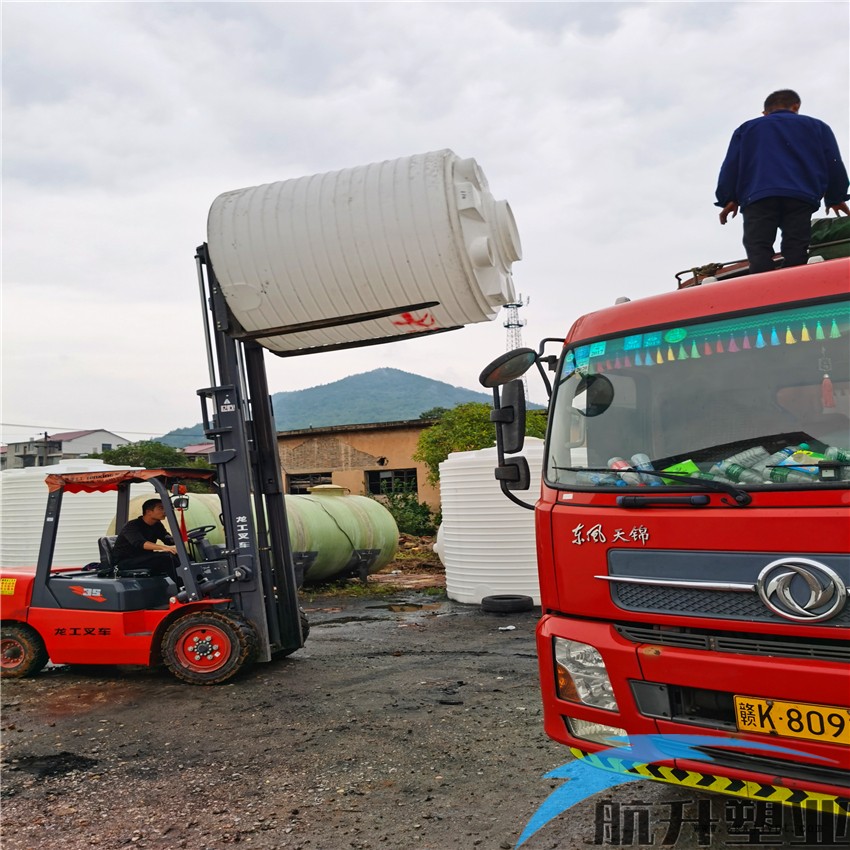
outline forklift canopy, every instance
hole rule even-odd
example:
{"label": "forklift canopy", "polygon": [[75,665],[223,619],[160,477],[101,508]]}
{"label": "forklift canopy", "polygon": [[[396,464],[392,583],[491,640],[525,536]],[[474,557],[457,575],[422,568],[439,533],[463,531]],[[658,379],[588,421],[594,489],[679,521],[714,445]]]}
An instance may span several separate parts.
{"label": "forklift canopy", "polygon": [[158,469],[138,469],[98,471],[47,475],[45,480],[50,492],[62,489],[69,493],[82,493],[105,492],[117,490],[120,484],[144,483],[154,478],[164,478],[167,487],[169,482],[188,479],[212,481],[216,476],[215,470],[190,468],[160,468]]}

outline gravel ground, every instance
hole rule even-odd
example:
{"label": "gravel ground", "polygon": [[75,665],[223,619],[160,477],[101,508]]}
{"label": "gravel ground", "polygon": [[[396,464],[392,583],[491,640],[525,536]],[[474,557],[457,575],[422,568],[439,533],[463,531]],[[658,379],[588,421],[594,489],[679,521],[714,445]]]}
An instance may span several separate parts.
{"label": "gravel ground", "polygon": [[[229,684],[208,689],[180,684],[162,670],[51,667],[32,679],[5,681],[2,690],[3,850],[68,850],[127,847],[210,850],[239,845],[263,849],[346,850],[350,848],[513,848],[534,812],[561,782],[542,777],[570,759],[566,751],[543,736],[533,635],[538,612],[498,616],[448,601],[440,591],[407,590],[389,594],[304,597],[312,628],[306,647],[289,658],[259,666]],[[728,847],[848,847],[842,824],[810,825],[809,832],[786,811],[756,810],[742,801],[701,795],[657,783],[637,782],[603,792],[550,822],[521,846],[529,850],[607,846]]]}

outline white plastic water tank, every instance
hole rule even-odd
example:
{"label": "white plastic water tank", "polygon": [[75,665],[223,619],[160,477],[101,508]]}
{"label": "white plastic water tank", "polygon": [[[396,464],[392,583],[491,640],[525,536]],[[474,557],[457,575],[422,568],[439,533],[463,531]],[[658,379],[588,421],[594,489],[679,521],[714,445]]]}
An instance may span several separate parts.
{"label": "white plastic water tank", "polygon": [[279,354],[332,347],[344,347],[455,328],[494,319],[501,306],[515,299],[510,266],[522,257],[519,235],[508,202],[495,200],[477,161],[443,150],[223,193],[213,202],[208,217],[208,244],[212,265],[230,310],[246,333]]}
{"label": "white plastic water tank", "polygon": [[[53,466],[6,470],[0,473],[0,566],[36,566],[44,522],[48,493],[45,478],[49,474],[132,468],[125,466],[113,466],[94,459],[68,460]],[[99,559],[97,540],[107,532],[110,521],[114,519],[116,506],[116,493],[63,494],[53,566],[81,566]],[[132,493],[156,492],[150,484],[133,485]]]}
{"label": "white plastic water tank", "polygon": [[[493,474],[497,461],[495,447],[470,452],[452,453],[440,466],[440,483],[442,510],[442,524],[435,547],[445,567],[447,596],[455,601],[476,604],[488,595],[517,594],[531,596],[536,604],[540,604],[533,511],[518,506],[506,498]],[[531,489],[515,493],[522,500],[534,503],[539,495],[544,441],[527,437],[522,454],[528,459],[531,475]]]}

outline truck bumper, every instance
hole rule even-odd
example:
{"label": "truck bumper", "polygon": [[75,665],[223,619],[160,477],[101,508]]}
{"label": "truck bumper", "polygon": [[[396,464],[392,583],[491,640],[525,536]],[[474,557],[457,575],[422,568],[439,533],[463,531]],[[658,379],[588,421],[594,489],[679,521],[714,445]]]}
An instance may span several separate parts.
{"label": "truck bumper", "polygon": [[[578,737],[570,724],[572,719],[626,730],[628,737],[646,735],[688,738],[706,736],[705,743],[687,751],[688,758],[663,758],[661,768],[635,771],[645,777],[743,797],[797,804],[823,799],[827,808],[847,812],[850,798],[850,746],[815,740],[739,731],[735,722],[732,695],[837,707],[850,717],[847,705],[850,689],[847,666],[843,663],[712,652],[630,642],[608,623],[545,615],[537,626],[537,638],[545,729],[551,738],[579,752],[599,754],[609,745]],[[553,639],[562,638],[593,646],[603,658],[617,703],[617,711],[609,711],[558,697]],[[668,695],[697,695],[708,704],[718,703],[701,717],[698,711],[685,715],[664,708],[677,702]],[[647,701],[641,695],[654,689],[665,696]],[[772,748],[794,751],[789,754]]]}

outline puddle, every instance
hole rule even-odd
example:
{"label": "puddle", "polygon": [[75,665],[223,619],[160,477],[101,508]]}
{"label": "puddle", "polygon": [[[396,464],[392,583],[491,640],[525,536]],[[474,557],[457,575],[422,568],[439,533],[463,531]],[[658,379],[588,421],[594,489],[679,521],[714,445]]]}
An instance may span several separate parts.
{"label": "puddle", "polygon": [[[87,714],[103,708],[111,709],[138,699],[144,692],[144,687],[136,683],[122,682],[115,683],[97,680],[84,683],[63,683],[61,691],[44,697],[40,705],[40,712],[48,719],[56,719]],[[113,667],[110,672],[114,675],[115,671]]]}
{"label": "puddle", "polygon": [[373,616],[346,616],[313,623],[311,620],[311,626],[322,627],[341,625],[356,622],[368,622],[373,621],[377,618]]}
{"label": "puddle", "polygon": [[98,762],[94,759],[67,752],[62,752],[55,755],[34,756],[30,755],[20,756],[10,761],[8,770],[17,770],[32,774],[41,779],[50,776],[61,776],[76,771],[84,771],[94,767]]}
{"label": "puddle", "polygon": [[369,605],[366,606],[367,609],[377,609],[388,610],[394,612],[415,612],[433,610],[438,610],[442,605],[442,603],[428,603],[406,602],[392,603]]}

